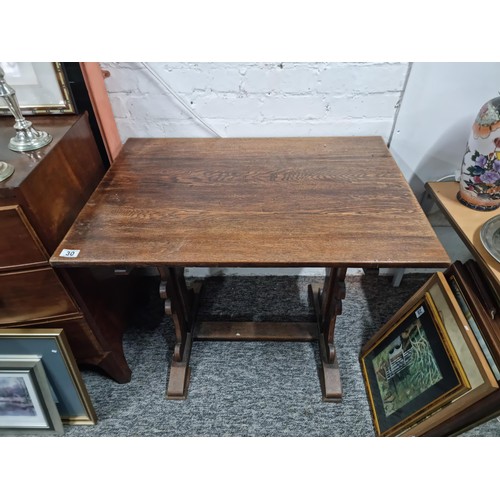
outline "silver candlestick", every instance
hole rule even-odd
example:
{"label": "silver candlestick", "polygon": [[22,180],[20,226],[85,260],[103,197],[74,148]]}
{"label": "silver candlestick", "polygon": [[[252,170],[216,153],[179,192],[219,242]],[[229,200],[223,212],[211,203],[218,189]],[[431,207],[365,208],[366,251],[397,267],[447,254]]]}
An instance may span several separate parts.
{"label": "silver candlestick", "polygon": [[6,83],[5,78],[5,74],[0,66],[0,97],[4,98],[9,109],[14,116],[15,120],[14,129],[17,131],[15,137],[11,138],[9,142],[9,149],[20,152],[35,150],[47,145],[52,141],[52,136],[46,132],[42,131],[38,131],[33,127],[31,122],[25,119],[21,111],[15,94],[15,90]]}
{"label": "silver candlestick", "polygon": [[13,165],[10,164],[3,161],[0,161],[0,183],[8,178],[14,173],[14,169]]}

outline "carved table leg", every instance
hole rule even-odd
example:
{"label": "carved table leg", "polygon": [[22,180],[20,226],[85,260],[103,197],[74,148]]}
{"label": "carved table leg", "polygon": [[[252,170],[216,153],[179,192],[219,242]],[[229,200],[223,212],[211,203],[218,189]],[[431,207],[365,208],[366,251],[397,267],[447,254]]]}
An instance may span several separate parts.
{"label": "carved table leg", "polygon": [[314,295],[311,287],[309,287],[310,297],[315,309],[317,320],[319,333],[319,346],[322,369],[321,372],[321,379],[324,401],[330,401],[337,402],[341,400],[342,393],[339,369],[334,344],[334,333],[336,317],[342,313],[342,301],[345,297],[345,282],[346,268],[329,268],[327,270],[323,290]]}
{"label": "carved table leg", "polygon": [[166,399],[186,399],[190,376],[189,359],[191,354],[193,317],[194,292],[188,289],[184,281],[184,268],[162,267],[159,270],[161,279],[160,288],[160,295],[165,301],[165,313],[171,316],[174,324],[176,340],[170,370],[166,395]]}

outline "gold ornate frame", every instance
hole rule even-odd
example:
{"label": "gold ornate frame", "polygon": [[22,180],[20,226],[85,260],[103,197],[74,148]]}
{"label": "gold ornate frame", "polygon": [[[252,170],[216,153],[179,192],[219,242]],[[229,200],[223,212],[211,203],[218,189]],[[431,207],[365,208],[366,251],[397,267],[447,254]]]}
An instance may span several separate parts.
{"label": "gold ornate frame", "polygon": [[56,402],[63,424],[86,425],[94,425],[97,421],[97,417],[64,331],[60,329],[43,329],[39,328],[25,329],[0,329],[0,355],[36,355],[41,356],[47,376],[56,397]]}
{"label": "gold ornate frame", "polygon": [[59,435],[63,434],[63,426],[55,403],[52,396],[49,383],[40,358],[36,356],[2,356],[0,358],[0,373],[6,375],[7,379],[19,379],[23,381],[24,388],[23,392],[27,399],[16,399],[11,398],[7,404],[13,405],[28,401],[34,414],[27,416],[20,415],[10,416],[2,415],[0,422],[0,435],[17,436]]}
{"label": "gold ornate frame", "polygon": [[[465,393],[471,388],[465,371],[434,302],[434,297],[430,294],[431,287],[439,281],[438,272],[394,315],[392,319],[377,332],[363,348],[360,355],[361,366],[376,432],[380,436],[394,436],[399,435],[423,419],[437,411],[444,406]],[[446,389],[436,389],[435,395],[422,399],[422,406],[415,405],[412,401],[407,410],[403,408],[399,419],[388,419],[384,416],[380,406],[377,402],[380,397],[375,388],[376,384],[373,369],[369,369],[372,363],[368,361],[375,349],[387,343],[415,313],[423,304],[429,313],[429,323],[434,324],[434,330],[428,332],[435,340],[435,346],[441,346],[441,354],[436,359],[442,371],[446,363],[448,367],[444,379],[450,381]]]}
{"label": "gold ornate frame", "polygon": [[[46,81],[37,85],[18,85],[12,78],[9,82],[9,74],[5,70],[7,83],[14,88],[22,113],[28,115],[63,114],[75,114],[77,110],[71,94],[69,83],[61,63],[59,62],[36,62],[34,63],[21,63],[23,64],[32,64],[32,71],[36,74],[43,74]],[[10,111],[4,102],[0,102],[0,115],[10,115]],[[26,90],[29,87],[30,96],[23,95],[23,86]],[[49,100],[46,95],[55,96]]]}

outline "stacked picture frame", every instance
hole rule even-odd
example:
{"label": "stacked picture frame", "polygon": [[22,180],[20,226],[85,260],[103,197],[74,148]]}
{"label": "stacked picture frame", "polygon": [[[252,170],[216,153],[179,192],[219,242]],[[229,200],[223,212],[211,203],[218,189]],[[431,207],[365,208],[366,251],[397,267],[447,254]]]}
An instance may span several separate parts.
{"label": "stacked picture frame", "polygon": [[457,261],[450,266],[445,273],[435,273],[379,331],[363,347],[359,356],[376,434],[380,436],[443,436],[456,435],[500,414],[500,319],[496,312],[497,299],[481,276],[479,268],[474,261],[468,261],[465,265]]}
{"label": "stacked picture frame", "polygon": [[63,329],[36,329],[0,329],[0,436],[28,436],[59,435],[63,434],[63,425],[94,425],[97,421],[96,414]]}

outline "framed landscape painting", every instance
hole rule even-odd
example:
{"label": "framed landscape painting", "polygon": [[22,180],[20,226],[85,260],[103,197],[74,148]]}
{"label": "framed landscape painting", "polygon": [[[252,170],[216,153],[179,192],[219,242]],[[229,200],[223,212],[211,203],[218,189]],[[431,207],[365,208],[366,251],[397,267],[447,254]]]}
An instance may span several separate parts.
{"label": "framed landscape painting", "polygon": [[434,411],[465,392],[470,388],[469,382],[437,312],[431,296],[428,292],[423,292],[421,298],[414,300],[408,308],[400,310],[395,318],[379,331],[374,338],[362,352],[360,358],[364,378],[377,436],[396,436],[403,429]]}
{"label": "framed landscape painting", "polygon": [[60,329],[44,329],[40,328],[28,329],[0,329],[0,355],[36,355],[40,357],[47,377],[49,381],[55,403],[62,420],[63,424],[80,425],[92,425],[96,423],[97,417],[64,331]]}
{"label": "framed landscape painting", "polygon": [[44,435],[51,434],[59,435],[63,433],[63,426],[51,392],[48,380],[45,374],[41,360],[38,356],[0,356],[0,435],[20,436],[25,435]]}

